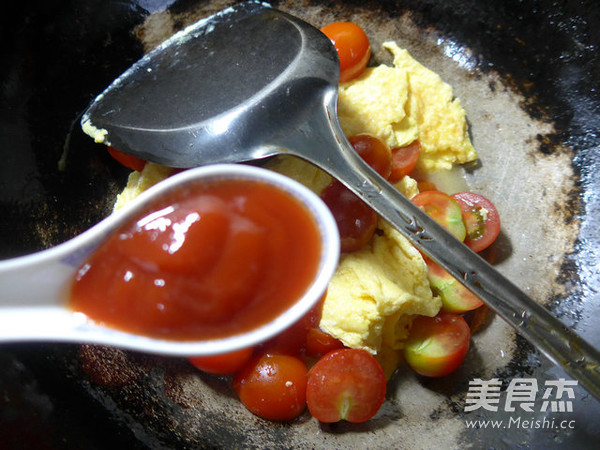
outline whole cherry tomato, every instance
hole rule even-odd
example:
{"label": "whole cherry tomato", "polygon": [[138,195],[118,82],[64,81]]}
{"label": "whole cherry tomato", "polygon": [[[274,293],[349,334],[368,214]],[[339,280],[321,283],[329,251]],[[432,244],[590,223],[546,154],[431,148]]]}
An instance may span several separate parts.
{"label": "whole cherry tomato", "polygon": [[370,43],[366,34],[359,25],[349,22],[335,22],[320,29],[333,43],[337,51],[340,62],[340,82],[345,82],[357,77],[363,72],[369,60],[371,53]]}
{"label": "whole cherry tomato", "polygon": [[109,146],[107,148],[110,155],[124,166],[130,169],[135,170],[141,172],[145,166],[146,161],[142,159],[135,156],[124,153],[114,148]]}
{"label": "whole cherry tomato", "polygon": [[234,377],[233,386],[243,404],[252,412],[260,417],[270,420],[279,421],[289,421],[299,416],[306,409],[307,368],[303,361],[296,357],[287,355],[266,353],[250,360]]}
{"label": "whole cherry tomato", "polygon": [[377,224],[377,214],[373,210],[351,191],[338,181],[336,179],[321,192],[321,198],[331,211],[336,221],[340,233],[341,247],[341,252],[350,252],[358,250],[368,243],[373,235]]}
{"label": "whole cherry tomato", "polygon": [[277,335],[261,344],[260,349],[265,353],[274,353],[298,356],[302,355],[307,351],[308,341],[308,334],[313,328],[317,327],[321,318],[322,309],[326,294],[326,292],[312,309],[294,324]]}
{"label": "whole cherry tomato", "polygon": [[311,356],[317,357],[321,357],[333,350],[339,349],[344,347],[344,343],[316,327],[308,330],[306,341],[306,353]]}
{"label": "whole cherry tomato", "polygon": [[362,133],[349,138],[349,141],[355,150],[362,158],[364,160],[383,177],[387,179],[390,175],[392,171],[392,154],[387,144],[376,137],[366,133]]}
{"label": "whole cherry tomato", "polygon": [[241,369],[246,364],[253,354],[253,348],[251,347],[250,347],[227,353],[209,356],[199,357],[189,357],[188,359],[190,363],[200,370],[208,373],[221,375],[234,373]]}

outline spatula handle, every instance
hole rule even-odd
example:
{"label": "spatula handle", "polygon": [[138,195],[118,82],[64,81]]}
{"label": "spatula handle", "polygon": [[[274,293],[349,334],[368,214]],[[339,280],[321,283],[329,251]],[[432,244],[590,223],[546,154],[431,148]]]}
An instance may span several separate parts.
{"label": "spatula handle", "polygon": [[308,145],[301,138],[293,137],[286,145],[339,180],[360,197],[418,248],[428,255],[480,298],[548,358],[578,380],[587,391],[600,400],[600,354],[597,350],[532,299],[479,256],[449,233],[366,164],[345,138],[337,120],[337,93],[331,93],[324,103],[325,108],[320,115],[315,111],[311,118],[307,118],[306,130],[298,132],[296,136],[310,134]]}

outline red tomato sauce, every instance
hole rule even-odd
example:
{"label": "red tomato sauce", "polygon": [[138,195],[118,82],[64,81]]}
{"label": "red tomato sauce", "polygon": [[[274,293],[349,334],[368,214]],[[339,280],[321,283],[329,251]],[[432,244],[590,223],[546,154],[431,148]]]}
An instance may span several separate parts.
{"label": "red tomato sauce", "polygon": [[286,310],[302,296],[316,275],[320,261],[321,241],[315,220],[301,203],[289,194],[265,183],[246,180],[210,182],[175,192],[152,207],[149,211],[116,232],[102,245],[80,269],[72,289],[70,303],[71,308],[108,327],[162,339],[195,340],[215,339],[249,331],[269,322]]}

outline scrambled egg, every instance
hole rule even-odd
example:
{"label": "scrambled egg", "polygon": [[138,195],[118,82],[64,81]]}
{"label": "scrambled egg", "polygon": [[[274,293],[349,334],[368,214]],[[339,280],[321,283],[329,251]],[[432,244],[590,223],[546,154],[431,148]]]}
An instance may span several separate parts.
{"label": "scrambled egg", "polygon": [[134,199],[140,194],[155,184],[167,178],[173,171],[171,168],[148,162],[142,171],[140,172],[135,171],[130,174],[127,185],[123,191],[118,195],[114,206],[114,210],[118,210]]}
{"label": "scrambled egg", "polygon": [[[433,295],[427,277],[427,267],[420,253],[397,231],[381,218],[377,232],[369,244],[359,251],[342,255],[338,268],[329,286],[319,327],[350,347],[365,349],[378,358],[388,378],[398,366],[403,345],[415,315],[435,316],[440,310],[441,300]],[[394,68],[383,65],[367,69],[359,78],[342,84],[339,93],[338,112],[342,128],[347,136],[363,133],[370,133],[385,141],[390,148],[406,145],[418,139],[423,147],[418,166],[423,172],[451,168],[454,164],[473,161],[477,156],[468,136],[465,114],[458,99],[454,98],[451,87],[436,74],[423,66],[392,42],[383,44],[394,56]],[[270,161],[267,167],[296,179],[318,194],[331,182],[331,177],[313,165],[291,156],[279,156]],[[115,208],[119,208],[153,184],[170,175],[170,169],[148,163],[141,173],[132,173],[128,185],[118,198]],[[418,193],[417,182],[408,176],[395,185],[409,199]]]}
{"label": "scrambled egg", "polygon": [[390,148],[407,145],[418,138],[423,150],[417,166],[423,170],[451,169],[454,164],[466,163],[476,159],[477,155],[469,139],[465,113],[458,99],[454,98],[451,86],[447,84],[434,72],[428,69],[411,57],[407,50],[399,48],[395,42],[387,42],[382,45],[392,53],[394,68],[383,65],[367,69],[358,79],[340,85],[338,112],[341,126],[347,136],[365,132],[374,134],[387,143]]}

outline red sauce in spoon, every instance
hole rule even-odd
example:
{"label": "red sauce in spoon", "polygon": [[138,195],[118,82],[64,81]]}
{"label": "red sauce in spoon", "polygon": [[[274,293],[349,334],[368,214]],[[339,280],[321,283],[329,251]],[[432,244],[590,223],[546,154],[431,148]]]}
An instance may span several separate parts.
{"label": "red sauce in spoon", "polygon": [[249,331],[273,320],[299,299],[315,278],[320,260],[321,242],[316,222],[304,205],[290,194],[266,183],[247,180],[223,180],[204,183],[172,193],[152,206],[148,211],[113,234],[80,269],[71,291],[71,308],[106,326],[134,333],[163,339],[192,340],[216,339]]}

